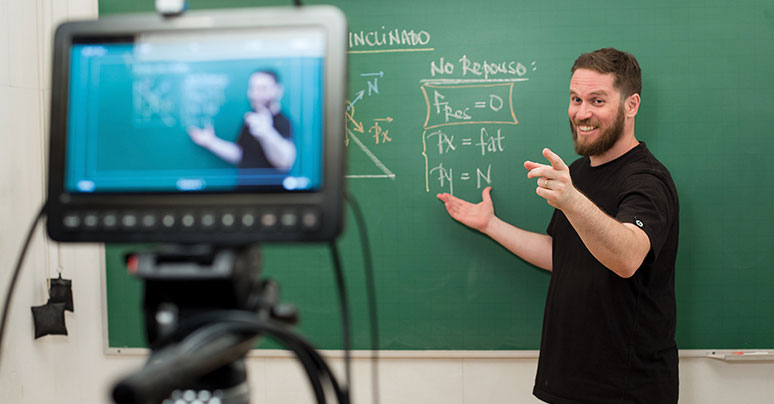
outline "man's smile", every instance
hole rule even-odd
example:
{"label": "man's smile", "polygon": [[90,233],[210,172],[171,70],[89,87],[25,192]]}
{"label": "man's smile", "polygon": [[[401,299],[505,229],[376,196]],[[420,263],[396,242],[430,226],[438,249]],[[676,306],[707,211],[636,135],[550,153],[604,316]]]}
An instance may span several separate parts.
{"label": "man's smile", "polygon": [[586,123],[587,124],[579,124],[575,124],[576,131],[578,135],[589,136],[595,133],[599,127],[598,125],[594,125]]}

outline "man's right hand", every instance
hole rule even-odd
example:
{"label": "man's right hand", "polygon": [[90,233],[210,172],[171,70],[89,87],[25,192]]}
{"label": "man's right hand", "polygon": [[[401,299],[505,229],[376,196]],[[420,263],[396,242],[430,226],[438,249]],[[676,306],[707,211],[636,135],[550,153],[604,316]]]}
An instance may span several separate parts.
{"label": "man's right hand", "polygon": [[261,109],[259,112],[253,112],[253,111],[245,113],[244,118],[250,133],[253,136],[257,139],[263,138],[267,138],[272,131],[276,132],[273,125],[273,117],[270,111],[266,109]]}
{"label": "man's right hand", "polygon": [[214,129],[211,124],[207,124],[204,128],[200,128],[193,126],[188,126],[187,131],[192,140],[198,145],[206,148],[210,146],[215,137]]}
{"label": "man's right hand", "polygon": [[437,194],[438,199],[444,202],[447,211],[452,218],[469,227],[484,233],[486,233],[487,228],[494,217],[494,209],[490,194],[492,187],[486,187],[482,192],[482,200],[479,204],[474,204],[455,197],[447,193],[443,193]]}

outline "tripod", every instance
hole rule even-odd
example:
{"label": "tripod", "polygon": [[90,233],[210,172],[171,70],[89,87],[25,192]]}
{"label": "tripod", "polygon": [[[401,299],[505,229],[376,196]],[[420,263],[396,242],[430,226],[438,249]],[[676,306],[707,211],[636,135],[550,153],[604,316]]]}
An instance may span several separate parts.
{"label": "tripod", "polygon": [[261,265],[260,247],[256,245],[222,248],[209,245],[195,246],[160,246],[157,250],[130,255],[127,262],[130,270],[144,282],[143,309],[151,355],[143,368],[118,382],[113,390],[113,398],[117,404],[183,403],[249,404],[249,388],[244,357],[262,335],[269,334],[292,350],[304,366],[319,403],[326,403],[323,382],[328,381],[340,403],[348,401],[327,365],[312,346],[288,327],[297,322],[297,312],[293,306],[279,303],[279,288],[277,282],[260,279]]}

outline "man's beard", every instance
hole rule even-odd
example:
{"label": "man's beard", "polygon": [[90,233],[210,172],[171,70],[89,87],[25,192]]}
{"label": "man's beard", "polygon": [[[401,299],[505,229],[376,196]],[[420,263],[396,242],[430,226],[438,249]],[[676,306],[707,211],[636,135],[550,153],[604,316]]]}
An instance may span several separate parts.
{"label": "man's beard", "polygon": [[590,119],[577,122],[575,125],[570,118],[570,124],[576,153],[582,156],[596,156],[601,155],[610,150],[621,137],[623,133],[625,118],[625,112],[622,105],[619,109],[613,126],[606,129],[602,132],[598,139],[589,144],[583,144],[579,142],[579,138],[577,126],[584,125],[588,125],[599,126]]}

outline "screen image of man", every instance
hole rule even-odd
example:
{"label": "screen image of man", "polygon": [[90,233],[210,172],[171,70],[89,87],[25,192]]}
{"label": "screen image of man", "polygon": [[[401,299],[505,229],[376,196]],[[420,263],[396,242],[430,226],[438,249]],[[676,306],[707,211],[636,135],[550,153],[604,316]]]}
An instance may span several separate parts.
{"label": "screen image of man", "polygon": [[678,399],[678,352],[675,340],[676,322],[676,303],[674,285],[679,223],[679,206],[677,192],[669,172],[635,136],[635,120],[641,101],[641,72],[639,64],[633,55],[609,47],[581,55],[571,69],[568,113],[575,150],[581,157],[568,166],[558,155],[546,148],[541,152],[549,164],[524,162],[528,177],[537,179],[536,193],[555,209],[546,234],[527,231],[505,222],[495,215],[489,187],[484,189],[481,203],[473,204],[445,193],[438,195],[452,218],[487,235],[526,261],[552,272],[545,307],[537,373],[533,392],[540,400],[555,404],[676,404]]}
{"label": "screen image of man", "polygon": [[247,95],[252,110],[244,114],[244,123],[237,139],[233,142],[219,138],[210,124],[203,128],[191,127],[187,129],[189,135],[196,144],[207,149],[222,159],[241,168],[272,168],[283,171],[289,171],[296,159],[296,148],[292,140],[291,125],[287,117],[282,114],[280,104],[283,93],[283,89],[275,72],[267,70],[253,72],[249,77]]}

